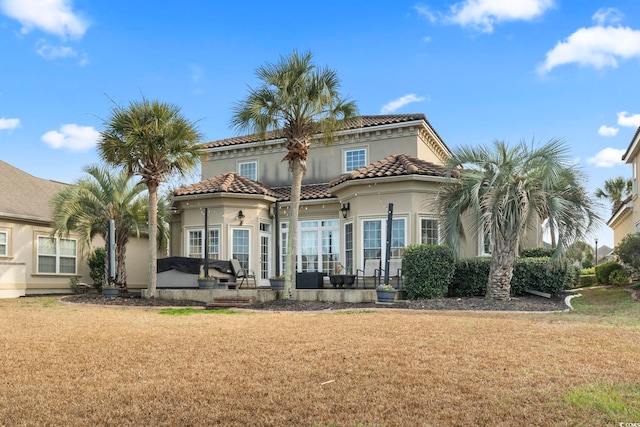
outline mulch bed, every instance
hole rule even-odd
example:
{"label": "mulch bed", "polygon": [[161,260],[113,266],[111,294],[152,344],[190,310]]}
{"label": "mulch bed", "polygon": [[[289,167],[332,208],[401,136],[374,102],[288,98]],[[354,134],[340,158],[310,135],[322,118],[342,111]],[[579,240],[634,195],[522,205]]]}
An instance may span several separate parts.
{"label": "mulch bed", "polygon": [[[345,303],[315,302],[288,300],[279,300],[260,303],[255,303],[249,308],[257,310],[284,311],[311,311],[386,308],[400,308],[418,310],[495,311],[510,311],[543,312],[564,310],[568,308],[564,301],[566,294],[560,294],[549,299],[541,297],[525,295],[512,298],[507,301],[494,301],[479,297],[447,298],[401,302],[390,305],[382,305],[374,303]],[[66,302],[115,306],[162,307],[204,307],[206,303],[194,301],[180,300],[145,299],[134,293],[122,294],[115,298],[105,298],[101,294],[85,293],[86,294],[73,295],[63,298]]]}

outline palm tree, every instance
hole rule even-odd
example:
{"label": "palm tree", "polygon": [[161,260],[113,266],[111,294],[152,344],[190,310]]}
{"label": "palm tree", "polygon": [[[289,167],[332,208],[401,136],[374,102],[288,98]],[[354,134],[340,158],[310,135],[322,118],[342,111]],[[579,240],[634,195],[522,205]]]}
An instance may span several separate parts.
{"label": "palm tree", "polygon": [[627,179],[621,176],[614,178],[605,180],[604,185],[604,189],[597,188],[594,195],[598,198],[609,200],[612,204],[612,210],[616,211],[622,200],[623,195],[628,196],[633,192],[633,181],[631,178]]}
{"label": "palm tree", "polygon": [[115,106],[105,124],[105,130],[102,131],[98,147],[101,158],[111,165],[123,167],[129,175],[139,175],[143,183],[147,186],[149,201],[148,217],[149,233],[149,250],[150,254],[149,269],[148,297],[152,298],[156,296],[157,269],[157,245],[158,189],[161,183],[174,174],[183,176],[197,164],[200,158],[199,143],[201,136],[194,123],[184,118],[179,107],[157,101],[150,101],[144,98],[142,101],[130,103],[128,107]]}
{"label": "palm tree", "polygon": [[141,195],[147,189],[142,183],[134,184],[125,171],[117,174],[106,168],[97,166],[86,166],[83,171],[89,176],[79,179],[75,184],[56,194],[52,200],[53,214],[53,235],[64,236],[72,232],[78,233],[82,248],[91,248],[93,238],[98,234],[107,242],[108,220],[114,220],[115,226],[116,268],[115,283],[126,289],[127,279],[125,261],[127,244],[131,235],[138,236],[146,227],[147,208]]}
{"label": "palm tree", "polygon": [[[558,253],[568,244],[581,239],[589,232],[598,218],[581,189],[580,205],[576,205],[577,191],[563,191],[562,179],[566,179],[568,166],[568,148],[562,141],[554,139],[537,148],[522,142],[512,148],[502,141],[495,141],[493,146],[474,148],[464,147],[454,150],[447,165],[455,179],[443,187],[438,197],[439,208],[443,219],[443,234],[445,242],[452,248],[457,248],[461,239],[465,236],[463,218],[466,214],[472,220],[471,232],[489,234],[492,242],[492,252],[486,299],[509,299],[514,263],[521,241],[529,230],[538,230],[543,220],[550,217],[554,219],[559,238]],[[572,176],[572,182],[579,184],[579,176]]]}
{"label": "palm tree", "polygon": [[336,72],[327,68],[318,69],[312,62],[312,54],[308,52],[301,55],[295,50],[290,56],[282,56],[277,64],[268,63],[255,71],[261,83],[259,87],[250,89],[247,98],[240,102],[234,107],[231,122],[233,126],[241,132],[257,133],[263,140],[267,131],[273,131],[276,137],[284,137],[287,153],[283,160],[288,162],[292,177],[291,194],[290,198],[291,210],[285,265],[285,283],[284,292],[285,298],[289,298],[294,280],[294,262],[296,250],[298,213],[302,183],[302,179],[306,171],[306,163],[310,147],[315,135],[320,134],[323,141],[329,143],[333,141],[335,131],[340,128],[342,120],[354,117],[357,113],[355,102],[344,99],[339,95],[340,82]]}

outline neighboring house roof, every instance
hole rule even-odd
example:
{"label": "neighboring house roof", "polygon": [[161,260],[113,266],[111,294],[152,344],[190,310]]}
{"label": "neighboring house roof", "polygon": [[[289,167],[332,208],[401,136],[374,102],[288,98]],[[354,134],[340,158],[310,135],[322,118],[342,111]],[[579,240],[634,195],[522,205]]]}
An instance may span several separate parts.
{"label": "neighboring house roof", "polygon": [[639,135],[640,137],[640,127],[638,127],[627,149],[623,155],[622,158],[623,161],[627,161],[628,164],[632,157],[632,153],[636,152],[638,147],[638,143],[640,140]]}
{"label": "neighboring house roof", "polygon": [[623,200],[615,207],[610,218],[607,222],[608,226],[613,228],[616,223],[630,215],[632,210],[632,195],[630,195]]}
{"label": "neighboring house roof", "polygon": [[[394,115],[369,115],[361,116],[345,121],[344,126],[341,130],[354,130],[358,129],[416,121],[424,121],[433,131],[442,142],[442,139],[428,121],[424,114],[396,114]],[[204,143],[202,148],[214,148],[231,146],[279,139],[281,137],[277,131],[267,132],[262,139],[259,134],[255,134],[235,137]]]}
{"label": "neighboring house roof", "polygon": [[0,160],[0,195],[0,216],[51,222],[52,218],[50,203],[55,194],[65,189],[69,185],[58,182],[35,177],[5,162]]}
{"label": "neighboring house roof", "polygon": [[402,154],[395,154],[357,170],[353,171],[333,180],[329,184],[330,188],[346,181],[369,178],[380,178],[405,175],[421,175],[442,177],[446,175],[446,171],[442,166],[423,160]]}
{"label": "neighboring house roof", "polygon": [[254,181],[235,172],[230,172],[221,174],[209,179],[184,187],[178,189],[174,191],[174,196],[180,196],[219,193],[230,193],[251,194],[264,195],[276,197],[272,190],[258,182]]}

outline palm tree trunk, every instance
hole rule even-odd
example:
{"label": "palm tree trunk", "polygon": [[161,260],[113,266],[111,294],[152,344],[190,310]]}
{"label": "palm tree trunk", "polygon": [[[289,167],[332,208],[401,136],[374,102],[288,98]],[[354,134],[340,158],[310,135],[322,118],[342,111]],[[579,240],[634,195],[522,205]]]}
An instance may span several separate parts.
{"label": "palm tree trunk", "polygon": [[297,258],[296,253],[297,232],[301,191],[302,180],[304,173],[304,166],[299,158],[295,158],[291,162],[292,180],[290,200],[289,231],[288,235],[285,274],[285,280],[283,296],[284,299],[289,299],[292,295],[293,284],[295,283],[296,263]]}
{"label": "palm tree trunk", "polygon": [[128,242],[128,236],[116,236],[116,282],[124,292],[128,291],[127,283],[126,264],[126,246]]}
{"label": "palm tree trunk", "polygon": [[513,268],[516,256],[518,243],[517,239],[506,240],[499,237],[494,240],[494,246],[490,266],[489,278],[485,298],[495,300],[508,300],[510,297],[510,287],[513,274]]}
{"label": "palm tree trunk", "polygon": [[156,298],[157,268],[157,242],[157,202],[158,204],[157,194],[158,184],[151,182],[147,183],[149,195],[148,232],[149,236],[149,273],[147,298]]}

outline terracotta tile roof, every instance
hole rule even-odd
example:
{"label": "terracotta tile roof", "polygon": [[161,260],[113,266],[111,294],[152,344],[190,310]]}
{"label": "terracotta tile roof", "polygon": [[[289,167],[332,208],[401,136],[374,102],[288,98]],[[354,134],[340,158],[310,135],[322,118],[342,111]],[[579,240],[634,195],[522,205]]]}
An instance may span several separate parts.
{"label": "terracotta tile roof", "polygon": [[[317,184],[303,185],[301,189],[301,200],[312,200],[330,198],[335,198],[335,196],[328,193],[329,184],[325,183],[323,184]],[[277,194],[279,201],[290,201],[291,186],[286,187],[282,187],[272,188],[273,192]]]}
{"label": "terracotta tile roof", "polygon": [[445,170],[442,166],[403,154],[396,154],[387,157],[381,160],[359,169],[343,175],[329,183],[329,188],[350,180],[370,178],[381,178],[394,176],[411,175],[445,176]]}
{"label": "terracotta tile roof", "polygon": [[66,188],[68,184],[48,180],[35,177],[5,162],[0,160],[0,194],[0,214],[14,215],[48,221],[52,220],[52,215],[50,203],[54,195]]}
{"label": "terracotta tile roof", "polygon": [[220,193],[225,192],[230,193],[265,195],[269,196],[276,197],[273,191],[259,182],[254,181],[235,172],[228,172],[200,182],[184,187],[178,189],[174,191],[174,196]]}
{"label": "terracotta tile roof", "polygon": [[[426,122],[433,129],[427,120],[424,114],[418,113],[416,114],[375,115],[364,115],[353,119],[347,120],[342,130],[348,130],[393,124],[422,120]],[[261,140],[258,134],[247,135],[235,137],[204,143],[202,148],[213,148],[237,145],[248,143],[259,142]],[[263,140],[267,141],[279,138],[278,132],[268,132]]]}

